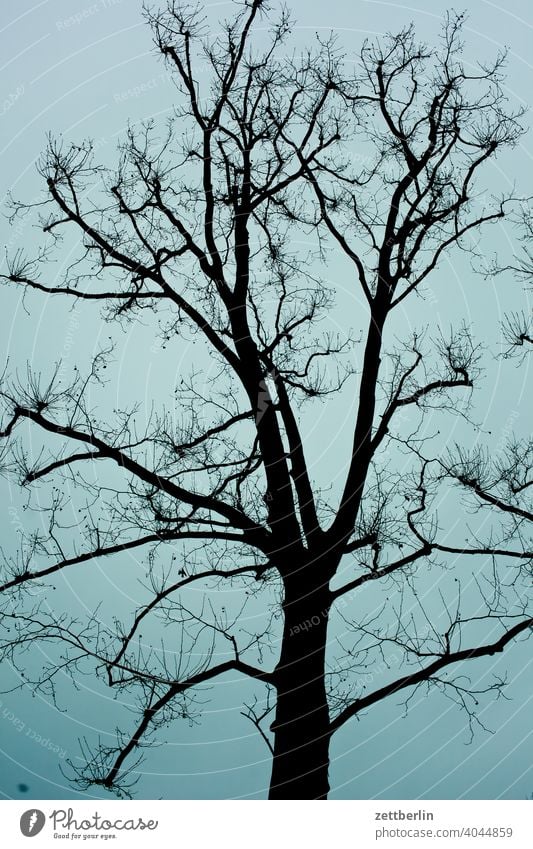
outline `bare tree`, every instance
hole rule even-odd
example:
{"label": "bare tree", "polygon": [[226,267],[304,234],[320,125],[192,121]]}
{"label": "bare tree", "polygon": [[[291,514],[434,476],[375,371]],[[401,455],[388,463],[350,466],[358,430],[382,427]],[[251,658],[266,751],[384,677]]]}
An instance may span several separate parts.
{"label": "bare tree", "polygon": [[[516,440],[494,465],[479,452],[449,451],[426,423],[435,416],[471,418],[471,394],[481,371],[481,353],[466,324],[434,336],[421,330],[390,341],[396,314],[424,294],[445,251],[471,248],[470,235],[503,217],[509,198],[481,200],[477,178],[488,162],[519,139],[521,115],[510,112],[501,89],[504,55],[470,73],[461,62],[461,17],[448,17],[437,50],[418,44],[412,28],[362,47],[355,71],[332,36],[297,57],[284,51],[292,24],[286,12],[273,19],[264,0],[247,0],[216,37],[209,36],[201,12],[170,2],[164,11],[146,11],[158,49],[172,71],[183,102],[162,129],[152,122],[129,129],[115,172],[95,164],[90,142],[69,146],[51,138],[39,167],[47,195],[31,206],[15,202],[14,217],[38,208],[47,241],[38,257],[13,256],[3,279],[28,291],[102,303],[105,319],[127,328],[129,322],[152,319],[161,346],[173,351],[184,340],[201,340],[212,363],[207,391],[198,369],[167,388],[175,408],[152,413],[145,427],[139,407],[97,415],[94,398],[106,399],[104,374],[112,349],[101,349],[87,375],[76,372],[68,386],[60,365],[51,377],[2,378],[4,465],[27,488],[41,483],[39,503],[46,516],[46,529],[23,537],[20,556],[4,563],[4,657],[24,669],[27,684],[54,696],[57,675],[95,674],[139,703],[139,720],[110,747],[84,743],[85,763],[76,780],[128,793],[137,775],[135,753],[171,718],[196,716],[198,686],[231,671],[254,681],[258,694],[242,711],[262,735],[273,755],[270,798],[327,798],[330,737],[349,720],[388,696],[434,684],[456,700],[474,724],[479,692],[499,694],[502,680],[480,689],[465,679],[463,662],[495,654],[529,632],[533,623],[528,597],[531,562],[530,448]],[[142,603],[126,622],[97,613],[85,622],[47,602],[52,580],[78,569],[86,578],[138,548],[148,571]],[[346,404],[353,436],[341,486],[321,486],[312,478],[304,432],[317,403],[327,412],[336,397]],[[448,545],[440,507],[443,488],[453,496],[458,485],[488,519],[466,526],[467,542]],[[360,305],[339,334],[323,330],[325,318],[334,314],[334,292],[320,276],[334,257]],[[78,253],[58,284],[47,280],[51,248],[73,232],[81,239]],[[366,673],[391,657],[398,657],[384,686],[366,688]],[[72,528],[61,513],[68,497],[81,499],[83,522]],[[24,651],[46,643],[51,664],[36,672]],[[446,590],[427,594],[442,566],[457,579]],[[229,585],[242,592],[242,603],[228,610],[218,589]],[[263,613],[264,625],[250,632],[243,620],[245,605]],[[268,45],[254,40],[253,29],[263,16],[271,22]],[[327,444],[336,428],[334,413],[318,422]],[[210,67],[199,86],[197,63]],[[42,453],[33,448],[37,432],[42,435]],[[296,247],[305,233],[308,254]]]}
{"label": "bare tree", "polygon": [[[528,203],[522,206],[518,214],[514,217],[519,236],[517,240],[515,253],[511,262],[501,267],[496,260],[491,266],[490,271],[491,275],[512,272],[519,283],[523,284],[526,291],[531,291],[533,278],[533,212],[531,208],[531,198]],[[503,337],[505,344],[503,354],[504,358],[517,358],[520,364],[530,352],[533,344],[533,321],[531,313],[531,304],[528,309],[516,310],[506,314],[503,321]]]}

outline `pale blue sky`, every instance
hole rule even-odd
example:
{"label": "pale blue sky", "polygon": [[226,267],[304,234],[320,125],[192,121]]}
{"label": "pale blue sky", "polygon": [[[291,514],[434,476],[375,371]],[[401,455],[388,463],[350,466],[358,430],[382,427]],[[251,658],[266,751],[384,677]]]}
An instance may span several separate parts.
{"label": "pale blue sky", "polygon": [[[41,187],[34,168],[48,132],[63,133],[67,140],[93,136],[103,162],[114,162],[114,146],[123,134],[127,123],[150,116],[163,119],[173,104],[173,87],[153,51],[149,32],[141,19],[141,0],[45,0],[4,3],[0,15],[0,199],[10,190],[23,199],[35,198]],[[479,733],[469,747],[464,715],[438,694],[418,695],[405,718],[393,697],[338,733],[332,747],[331,798],[523,798],[533,791],[531,716],[532,688],[531,645],[518,644],[504,657],[476,667],[476,675],[509,671],[508,701],[485,702],[481,718],[496,734]],[[264,798],[269,775],[269,755],[261,739],[239,714],[242,698],[254,689],[229,678],[211,691],[201,724],[174,723],[162,736],[168,743],[148,753],[137,792],[143,798]],[[32,798],[66,798],[76,795],[57,767],[78,755],[77,737],[112,733],[117,722],[129,716],[87,679],[78,694],[68,685],[60,690],[60,713],[46,699],[23,693],[0,696],[0,791],[6,799],[20,797],[19,783],[27,784]],[[0,288],[1,339],[0,358],[23,368],[26,360],[44,365],[61,357],[67,365],[86,362],[98,341],[109,332],[92,306],[69,311],[70,304],[29,296],[24,307],[18,291]],[[306,43],[318,31],[335,30],[348,49],[356,51],[364,37],[394,31],[414,20],[419,38],[435,41],[447,2],[412,3],[333,0],[323,3],[290,0],[297,42]],[[526,104],[533,87],[531,40],[533,17],[525,0],[498,3],[470,0],[465,35],[467,61],[489,56],[504,44],[510,47],[507,93],[512,104]],[[454,257],[441,269],[430,310],[444,326],[459,315],[466,317],[489,346],[498,346],[498,320],[504,310],[521,304],[519,290],[508,277],[491,284],[472,274],[468,261]],[[489,359],[487,377],[478,399],[479,415],[493,431],[495,443],[511,422],[520,434],[527,432],[531,403],[531,373]],[[134,393],[144,401],[163,396],[167,385],[161,379],[161,351],[150,352],[150,327],[131,329],[121,349],[119,400]],[[487,169],[486,185],[495,192],[516,185],[520,194],[532,194],[530,133],[515,151]],[[350,431],[337,426],[334,451],[323,453],[324,434],[317,426],[311,434],[314,471],[322,481],[335,476],[342,467]],[[18,492],[2,481],[2,548],[16,547],[18,523],[26,521]],[[496,250],[509,259],[515,234],[506,225],[491,232],[483,246],[486,253]],[[11,230],[0,219],[0,242],[11,250],[32,244],[36,236],[27,229]],[[107,601],[116,604],[114,592],[124,593],[130,561],[125,562],[106,585]],[[340,265],[332,264],[330,278],[348,304]],[[83,587],[83,581],[71,589],[90,608],[95,585]],[[210,17],[230,11],[231,3],[208,4]],[[342,422],[347,413],[340,408],[330,420]],[[414,317],[423,322],[422,305]],[[176,364],[166,364],[171,378]]]}

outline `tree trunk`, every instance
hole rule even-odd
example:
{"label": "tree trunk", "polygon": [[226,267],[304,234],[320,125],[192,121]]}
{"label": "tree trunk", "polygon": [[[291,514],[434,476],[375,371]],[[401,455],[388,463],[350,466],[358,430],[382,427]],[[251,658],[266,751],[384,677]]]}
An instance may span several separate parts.
{"label": "tree trunk", "polygon": [[327,630],[331,601],[328,587],[308,588],[305,579],[298,582],[300,586],[298,594],[286,584],[284,606],[285,621],[280,660],[275,672],[278,694],[275,719],[271,727],[274,734],[274,754],[269,799],[326,799],[329,791],[328,769],[329,765],[329,714],[324,679]]}

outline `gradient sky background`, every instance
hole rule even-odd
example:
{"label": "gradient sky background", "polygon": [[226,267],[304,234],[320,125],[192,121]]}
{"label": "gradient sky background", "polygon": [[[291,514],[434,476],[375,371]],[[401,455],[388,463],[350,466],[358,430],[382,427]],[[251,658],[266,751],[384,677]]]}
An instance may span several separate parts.
{"label": "gradient sky background", "polygon": [[[10,190],[23,199],[35,198],[42,186],[34,169],[49,129],[71,140],[93,136],[103,161],[110,164],[128,120],[165,117],[173,102],[174,90],[163,67],[153,53],[150,34],[142,20],[140,0],[43,0],[37,3],[21,0],[15,4],[3,4],[0,16],[0,199]],[[384,702],[337,734],[332,747],[331,798],[524,798],[533,792],[532,695],[531,644],[518,643],[504,657],[477,664],[475,675],[509,672],[508,701],[484,702],[480,718],[497,734],[478,733],[469,747],[465,716],[438,693],[417,695],[406,717],[394,698]],[[161,736],[168,744],[148,752],[137,794],[144,798],[264,798],[271,762],[262,740],[239,713],[242,697],[253,689],[229,678],[212,690],[200,725],[174,722]],[[112,733],[120,712],[108,693],[85,679],[79,692],[66,685],[60,694],[61,713],[42,697],[23,692],[0,696],[0,794],[5,798],[76,798],[76,793],[59,772],[66,758],[78,757],[78,737]],[[97,341],[111,331],[99,321],[97,310],[80,306],[73,314],[70,303],[30,296],[23,307],[19,292],[2,287],[0,291],[1,340],[0,360],[22,368],[27,360],[44,365],[61,357],[67,365],[86,362]],[[356,51],[364,37],[396,30],[414,20],[419,38],[436,40],[447,2],[414,3],[332,0],[322,4],[292,0],[288,3],[298,23],[294,37],[302,43],[333,28],[347,47]],[[512,104],[525,104],[532,90],[531,41],[533,17],[525,0],[498,3],[470,0],[465,35],[467,61],[491,56],[503,45],[510,46],[507,92]],[[473,275],[465,258],[455,257],[440,272],[431,307],[444,326],[456,315],[465,315],[489,346],[498,346],[498,320],[506,309],[522,304],[519,288],[508,278],[489,283]],[[531,410],[531,374],[491,360],[478,405],[497,445],[510,427],[526,434]],[[132,328],[121,350],[119,395],[132,393],[148,404],[151,397],[164,397],[166,370],[172,378],[176,363],[163,364],[161,350],[151,350],[150,328]],[[485,172],[486,186],[496,191],[516,185],[518,194],[531,195],[531,133],[516,150]],[[27,521],[17,489],[1,481],[0,525],[3,551],[9,552],[17,546],[17,526]],[[341,426],[328,451],[315,458],[318,476],[339,472],[345,455],[341,421]],[[486,236],[485,251],[498,250],[507,261],[511,255],[514,235],[507,225]],[[119,595],[127,596],[127,561],[105,586],[106,602],[115,606]],[[13,251],[34,238],[27,230],[10,231],[5,221],[0,219],[0,242]],[[92,584],[76,585],[77,600],[89,609],[100,591]],[[208,4],[210,16],[230,12],[230,3]],[[328,269],[332,282],[342,279],[341,265]],[[315,447],[325,438],[318,427],[313,436]],[[11,670],[4,670],[2,680],[11,680]],[[85,796],[106,796],[93,789]],[[81,13],[78,23],[70,16]]]}

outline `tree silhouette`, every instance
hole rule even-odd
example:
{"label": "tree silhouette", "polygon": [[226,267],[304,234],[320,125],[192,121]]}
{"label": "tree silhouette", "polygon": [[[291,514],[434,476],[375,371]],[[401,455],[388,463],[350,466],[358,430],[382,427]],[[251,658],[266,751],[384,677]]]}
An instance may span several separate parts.
{"label": "tree silhouette", "polygon": [[[533,214],[529,204],[520,209],[517,222],[519,233],[518,245],[512,263],[501,268],[496,262],[490,268],[490,274],[497,274],[510,271],[514,273],[515,277],[530,290],[533,279]],[[533,322],[531,311],[521,310],[511,312],[505,315],[503,323],[503,336],[507,346],[504,352],[506,358],[516,357],[522,362],[529,355],[533,341]]]}
{"label": "tree silhouette", "polygon": [[[141,405],[102,414],[113,347],[99,349],[87,374],[76,369],[68,384],[60,364],[49,379],[33,371],[2,380],[4,467],[26,487],[41,483],[39,504],[46,517],[46,530],[24,534],[19,557],[4,562],[3,656],[24,671],[25,683],[54,697],[57,675],[93,674],[139,705],[139,718],[111,747],[84,741],[84,766],[74,776],[83,788],[96,783],[126,795],[138,775],[136,755],[156,731],[176,717],[196,717],[198,687],[228,672],[254,680],[258,696],[242,708],[272,750],[271,799],[327,798],[330,737],[369,706],[404,690],[409,699],[419,686],[437,686],[465,709],[472,727],[480,694],[499,694],[503,680],[478,689],[465,677],[463,662],[496,654],[530,631],[533,623],[528,597],[531,562],[531,445],[515,438],[497,456],[448,444],[433,422],[471,421],[471,395],[481,372],[481,351],[464,322],[449,332],[405,331],[445,251],[475,249],[470,235],[503,217],[512,199],[482,196],[475,180],[491,159],[518,142],[521,115],[510,112],[501,89],[504,55],[470,73],[462,63],[461,16],[448,17],[437,49],[418,44],[412,27],[361,48],[358,65],[348,62],[335,38],[321,39],[300,55],[284,51],[292,24],[285,10],[274,18],[264,0],[247,0],[216,36],[209,36],[201,11],[170,2],[161,12],[146,11],[157,47],[174,76],[181,102],[162,128],[151,121],[128,129],[116,171],[96,164],[90,141],[72,146],[51,137],[38,169],[47,191],[35,204],[14,203],[13,217],[38,210],[46,241],[37,257],[15,254],[3,279],[12,285],[77,301],[102,301],[104,319],[125,330],[137,321],[152,321],[158,345],[171,352],[193,341],[204,346],[192,373],[169,374],[168,404],[143,425]],[[93,584],[101,568],[137,549],[147,570],[142,601],[126,621],[97,612],[85,621],[47,601],[59,576],[77,569]],[[319,432],[322,447],[334,440],[341,402],[352,439],[341,479],[318,484],[311,470],[310,420]],[[448,545],[443,492],[456,504],[461,490],[474,515]],[[354,313],[336,321],[334,289],[323,279],[333,261],[341,268]],[[77,252],[58,283],[46,278],[54,248],[76,233]],[[49,651],[50,664],[37,671],[23,659],[40,643]],[[367,687],[368,672],[383,662],[392,674],[380,688]],[[73,528],[62,512],[70,498],[82,507],[83,519]],[[254,29],[263,18],[269,21],[269,43],[255,39]],[[243,600],[229,609],[220,590],[229,585]],[[245,614],[262,615],[262,626],[250,631]],[[455,579],[442,590],[436,582],[443,570]]]}

